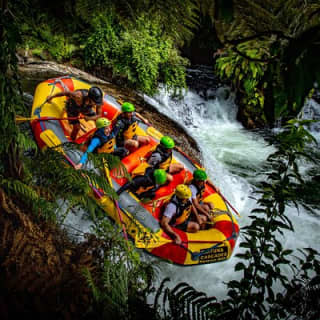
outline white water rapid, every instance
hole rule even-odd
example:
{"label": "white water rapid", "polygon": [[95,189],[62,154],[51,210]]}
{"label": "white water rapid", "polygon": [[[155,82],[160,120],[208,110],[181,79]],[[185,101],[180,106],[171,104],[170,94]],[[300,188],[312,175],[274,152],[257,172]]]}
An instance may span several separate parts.
{"label": "white water rapid", "polygon": [[[152,98],[144,96],[146,101],[156,107],[158,111],[169,116],[184,127],[189,134],[194,138],[199,145],[203,155],[204,165],[213,181],[222,193],[241,215],[238,219],[241,228],[248,224],[248,216],[252,209],[256,207],[256,201],[250,197],[255,189],[255,182],[262,180],[261,176],[257,177],[258,173],[263,173],[263,164],[268,155],[276,150],[264,140],[261,134],[248,131],[236,120],[237,107],[234,102],[232,94],[226,95],[227,88],[220,87],[214,92],[214,96],[210,93],[211,98],[206,100],[196,93],[191,91],[185,92],[183,100],[171,99],[168,93],[163,88],[158,95]],[[159,281],[166,277],[170,277],[171,281],[167,286],[172,287],[181,282],[186,282],[197,290],[220,299],[226,297],[227,291],[224,283],[241,276],[234,272],[234,266],[239,260],[233,256],[240,251],[239,244],[241,240],[241,234],[232,258],[227,261],[206,265],[201,265],[194,267],[184,267],[172,265],[164,262],[159,262]],[[295,228],[295,232],[285,232],[284,237],[278,237],[284,246],[291,249],[310,247],[320,251],[320,211],[316,212],[318,216],[313,216],[301,207],[299,214],[295,208],[287,208],[287,213]],[[320,134],[313,131],[319,141]],[[302,171],[306,169],[302,163]]]}
{"label": "white water rapid", "polygon": [[[145,100],[157,108],[159,112],[165,114],[183,126],[186,130],[197,142],[202,152],[205,166],[211,179],[221,192],[242,216],[238,220],[241,228],[249,223],[248,217],[252,209],[256,207],[256,201],[251,198],[255,189],[255,184],[263,179],[257,175],[263,173],[263,164],[268,155],[276,149],[267,143],[261,133],[247,131],[236,119],[237,108],[233,95],[228,93],[228,88],[221,87],[207,94],[210,98],[206,100],[198,94],[191,91],[185,92],[182,100],[172,99],[165,90],[161,89],[159,94],[152,98],[144,96]],[[159,265],[158,279],[159,283],[166,277],[170,277],[171,281],[167,286],[172,287],[181,282],[186,282],[197,290],[220,299],[226,298],[227,290],[225,283],[240,276],[240,274],[234,272],[234,267],[238,260],[233,256],[239,252],[239,243],[241,239],[241,229],[240,236],[232,257],[227,261],[206,265],[187,267],[172,265],[149,255],[141,253],[145,259],[150,259]],[[278,236],[284,247],[292,249],[311,247],[320,252],[320,210],[313,216],[302,207],[299,212],[294,208],[287,208],[287,213],[295,228],[295,232],[286,231],[283,237]],[[78,212],[67,216],[65,224],[73,228],[68,230],[77,234],[76,229],[85,232],[91,232],[91,222],[82,214]],[[320,108],[314,101],[309,101],[302,116],[307,119],[315,115],[313,111]],[[320,143],[320,135],[315,123],[311,130]],[[303,173],[310,167],[302,162],[300,169]],[[83,233],[78,233],[80,239]]]}

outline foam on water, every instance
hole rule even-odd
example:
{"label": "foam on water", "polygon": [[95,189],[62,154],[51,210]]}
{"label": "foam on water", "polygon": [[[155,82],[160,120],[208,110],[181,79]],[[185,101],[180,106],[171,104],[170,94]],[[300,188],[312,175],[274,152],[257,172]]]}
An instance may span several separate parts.
{"label": "foam on water", "polygon": [[[171,99],[169,94],[162,88],[156,97],[143,96],[146,101],[156,107],[158,111],[169,116],[184,127],[189,134],[194,138],[199,145],[203,155],[205,166],[213,182],[234,207],[241,213],[241,218],[237,218],[241,228],[249,223],[248,216],[252,209],[256,207],[256,202],[250,197],[255,189],[254,182],[259,181],[263,172],[263,165],[267,156],[275,151],[274,147],[269,145],[259,134],[245,130],[241,124],[236,120],[237,107],[234,102],[234,96],[228,92],[228,88],[221,87],[215,93],[215,97],[205,100],[197,94],[191,91],[185,91],[183,100]],[[236,278],[241,275],[234,272],[234,267],[238,260],[234,257],[226,261],[214,264],[194,267],[182,267],[159,262],[161,267],[160,281],[165,277],[170,277],[171,281],[169,286],[173,287],[180,282],[187,282],[199,291],[205,292],[209,296],[220,298],[226,297],[226,287],[224,283]],[[320,247],[320,237],[319,232],[320,222],[318,218],[311,216],[301,207],[299,214],[295,208],[287,208],[287,213],[295,228],[295,232],[285,232],[284,237],[278,237],[285,247],[291,249],[311,247],[319,251]],[[233,254],[238,252],[242,234]]]}

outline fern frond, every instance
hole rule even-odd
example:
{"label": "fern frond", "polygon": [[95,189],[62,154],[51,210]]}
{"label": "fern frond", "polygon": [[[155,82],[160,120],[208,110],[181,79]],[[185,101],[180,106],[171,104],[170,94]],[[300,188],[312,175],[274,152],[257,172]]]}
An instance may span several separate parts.
{"label": "fern frond", "polygon": [[160,284],[159,288],[158,288],[154,299],[154,303],[153,305],[155,309],[157,308],[159,303],[159,299],[161,295],[163,292],[164,287],[166,283],[170,281],[170,279],[171,278],[167,277],[163,279]]}
{"label": "fern frond", "polygon": [[88,268],[84,268],[83,270],[83,274],[86,280],[89,287],[92,291],[93,296],[96,301],[99,302],[100,300],[101,294],[99,290],[95,284],[94,279],[93,281],[92,275],[89,269]]}
{"label": "fern frond", "polygon": [[[207,297],[205,293],[196,291],[193,287],[186,283],[181,283],[176,286],[172,289],[166,288],[164,290],[164,285],[168,280],[167,278],[162,281],[161,285],[158,290],[157,294],[159,297],[160,292],[164,292],[162,309],[166,315],[167,308],[170,313],[169,317],[165,316],[165,319],[169,318],[172,319],[188,319],[197,320],[214,319],[214,315],[218,312],[215,312],[221,307],[217,302],[216,297]],[[158,302],[154,307],[159,307]]]}
{"label": "fern frond", "polygon": [[38,147],[34,139],[21,132],[18,132],[17,137],[17,144],[19,148],[23,151],[26,151],[37,152],[38,148]]}
{"label": "fern frond", "polygon": [[31,203],[38,200],[39,196],[35,190],[33,188],[19,180],[1,177],[1,179],[0,186],[6,190],[8,194],[15,195],[13,196],[23,197],[27,202]]}

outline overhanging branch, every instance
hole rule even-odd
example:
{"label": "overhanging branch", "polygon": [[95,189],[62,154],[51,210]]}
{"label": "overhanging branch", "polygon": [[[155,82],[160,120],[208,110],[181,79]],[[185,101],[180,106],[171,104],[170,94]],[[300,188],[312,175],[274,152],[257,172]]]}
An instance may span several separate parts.
{"label": "overhanging branch", "polygon": [[225,44],[229,44],[236,45],[249,41],[261,38],[262,37],[268,36],[275,35],[279,38],[285,39],[289,41],[291,41],[293,38],[286,35],[281,31],[273,30],[269,31],[265,31],[265,32],[258,33],[254,35],[239,39],[231,40],[226,39]]}
{"label": "overhanging branch", "polygon": [[279,56],[273,56],[267,59],[265,59],[253,58],[248,56],[239,50],[238,50],[236,46],[234,47],[231,48],[231,49],[238,54],[246,59],[251,60],[249,61],[264,62],[268,62],[276,60],[276,58]]}

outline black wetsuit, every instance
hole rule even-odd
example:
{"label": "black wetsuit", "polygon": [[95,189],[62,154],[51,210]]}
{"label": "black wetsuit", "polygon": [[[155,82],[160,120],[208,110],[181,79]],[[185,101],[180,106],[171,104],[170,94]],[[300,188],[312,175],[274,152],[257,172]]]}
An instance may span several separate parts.
{"label": "black wetsuit", "polygon": [[135,177],[130,181],[129,181],[120,188],[118,189],[117,194],[119,195],[124,191],[129,189],[131,192],[136,193],[139,197],[140,198],[150,198],[150,199],[154,198],[155,194],[155,192],[159,189],[160,185],[157,185],[154,178],[153,173],[155,169],[150,167],[146,169],[145,175],[139,175]]}

